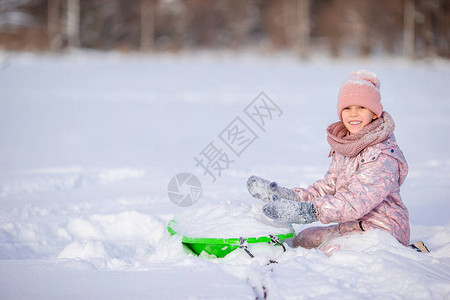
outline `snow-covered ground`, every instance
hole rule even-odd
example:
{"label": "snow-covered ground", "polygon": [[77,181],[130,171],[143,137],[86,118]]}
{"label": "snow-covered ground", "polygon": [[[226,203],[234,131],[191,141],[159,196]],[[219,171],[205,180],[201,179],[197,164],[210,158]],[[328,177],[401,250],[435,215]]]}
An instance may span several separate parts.
{"label": "snow-covered ground", "polygon": [[[250,55],[211,54],[170,56],[150,56],[85,53],[58,56],[42,56],[31,54],[13,54],[1,57],[0,68],[0,299],[263,299],[450,299],[450,191],[449,127],[450,62],[413,63],[387,59],[344,61],[321,59],[302,62],[288,55],[265,57]],[[202,206],[251,205],[256,201],[246,191],[246,179],[253,173],[288,187],[308,185],[325,174],[329,162],[325,128],[336,119],[336,97],[340,85],[350,72],[363,67],[379,74],[384,107],[396,121],[396,138],[410,165],[410,173],[402,189],[402,196],[410,212],[411,241],[423,240],[432,252],[428,254],[417,253],[400,245],[388,234],[376,231],[342,241],[345,249],[328,257],[316,250],[290,249],[284,254],[279,248],[266,245],[251,246],[256,258],[252,259],[241,249],[221,259],[188,255],[181,245],[179,236],[170,237],[165,229],[169,220],[186,209],[173,204],[168,197],[168,183],[175,174],[186,172],[195,174],[202,183],[202,197],[192,208],[202,211]],[[245,109],[262,91],[281,109],[261,129],[245,113]],[[253,138],[237,156],[220,138],[237,118],[253,130]],[[196,160],[212,149],[213,145],[232,162],[219,175],[216,169],[206,175]],[[270,259],[277,260],[279,264],[268,264]],[[304,226],[295,226],[297,233]]]}

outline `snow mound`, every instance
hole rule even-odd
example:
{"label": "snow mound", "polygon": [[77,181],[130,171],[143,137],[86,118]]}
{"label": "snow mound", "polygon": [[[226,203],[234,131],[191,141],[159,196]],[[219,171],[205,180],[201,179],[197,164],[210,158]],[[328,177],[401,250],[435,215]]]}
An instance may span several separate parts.
{"label": "snow mound", "polygon": [[[384,298],[393,299],[446,299],[450,292],[449,278],[450,279],[448,254],[446,259],[438,260],[430,254],[419,253],[412,249],[403,246],[387,232],[380,230],[370,230],[363,234],[349,235],[332,240],[341,246],[340,250],[327,257],[318,250],[293,249],[280,258],[274,270],[277,275],[272,277],[273,292],[282,292],[285,299],[295,299],[300,295],[306,299],[315,298],[325,299],[329,298],[338,299]],[[309,280],[298,280],[294,285],[291,279],[300,274]]]}
{"label": "snow mound", "polygon": [[59,258],[75,258],[84,259],[103,258],[107,258],[108,256],[106,249],[101,241],[91,240],[81,241],[74,242],[65,247],[58,257]]}
{"label": "snow mound", "polygon": [[94,239],[125,242],[128,241],[135,243],[156,244],[165,233],[165,228],[162,222],[152,216],[134,211],[127,211],[116,214],[102,215],[93,215],[87,218],[77,218],[69,220],[68,231],[71,236],[76,239]]}
{"label": "snow mound", "polygon": [[88,217],[71,219],[67,225],[67,231],[72,240],[58,255],[58,259],[68,260],[68,259],[84,261],[91,264],[95,269],[108,270],[117,270],[126,267],[131,267],[132,264],[148,257],[153,251],[156,246],[164,244],[163,238],[166,234],[164,224],[152,216],[134,211],[126,211],[118,214],[98,215],[93,215]]}
{"label": "snow mound", "polygon": [[187,237],[204,238],[222,238],[253,237],[272,235],[285,234],[291,232],[291,227],[275,223],[262,213],[262,203],[255,203],[251,204],[245,203],[228,202],[216,204],[208,204],[201,207],[194,206],[175,216],[176,224],[174,228],[177,232]]}

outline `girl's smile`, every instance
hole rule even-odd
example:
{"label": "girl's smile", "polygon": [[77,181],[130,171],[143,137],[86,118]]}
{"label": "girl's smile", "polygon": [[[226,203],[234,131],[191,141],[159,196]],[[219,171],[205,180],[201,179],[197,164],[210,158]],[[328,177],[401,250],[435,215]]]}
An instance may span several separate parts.
{"label": "girl's smile", "polygon": [[368,109],[364,107],[355,105],[352,105],[347,107],[342,110],[342,120],[345,126],[348,130],[350,134],[354,134],[358,132],[367,125],[377,118],[375,114]]}

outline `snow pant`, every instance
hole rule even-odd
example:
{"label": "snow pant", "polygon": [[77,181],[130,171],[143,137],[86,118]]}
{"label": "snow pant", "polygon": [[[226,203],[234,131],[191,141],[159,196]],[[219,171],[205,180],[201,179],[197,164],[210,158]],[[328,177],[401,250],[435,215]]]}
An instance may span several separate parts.
{"label": "snow pant", "polygon": [[339,250],[340,246],[335,244],[331,241],[335,238],[346,235],[360,233],[364,232],[364,229],[359,221],[353,221],[324,227],[311,227],[304,230],[299,233],[294,239],[293,243],[294,247],[302,247],[308,249],[317,248],[324,252],[325,254],[330,255],[335,251]]}

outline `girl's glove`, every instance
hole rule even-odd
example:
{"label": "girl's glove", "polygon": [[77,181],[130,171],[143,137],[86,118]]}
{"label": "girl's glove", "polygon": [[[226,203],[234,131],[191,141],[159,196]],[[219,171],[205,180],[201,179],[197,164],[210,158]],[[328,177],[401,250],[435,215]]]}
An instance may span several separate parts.
{"label": "girl's glove", "polygon": [[314,204],[310,202],[304,202],[284,200],[273,202],[267,204],[263,206],[262,210],[265,215],[270,218],[275,220],[277,223],[290,224],[295,223],[302,224],[306,224],[314,222],[318,220]]}
{"label": "girl's glove", "polygon": [[300,200],[296,192],[290,189],[284,187],[278,186],[277,182],[271,182],[257,176],[251,176],[247,182],[247,186],[248,190],[252,196],[265,202],[269,202],[284,199],[295,201]]}

